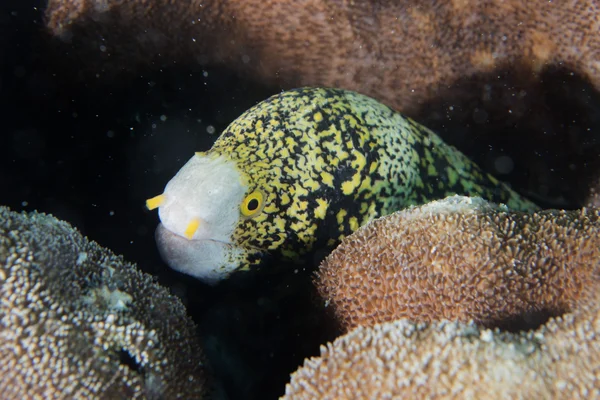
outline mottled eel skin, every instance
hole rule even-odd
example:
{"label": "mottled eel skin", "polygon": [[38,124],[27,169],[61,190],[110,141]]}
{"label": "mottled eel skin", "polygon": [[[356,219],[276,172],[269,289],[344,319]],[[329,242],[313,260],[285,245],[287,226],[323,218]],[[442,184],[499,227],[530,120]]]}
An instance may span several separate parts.
{"label": "mottled eel skin", "polygon": [[297,258],[318,248],[334,246],[362,225],[375,218],[406,207],[455,194],[480,196],[518,210],[533,210],[537,207],[485,172],[452,146],[447,145],[433,132],[372,99],[351,91],[317,88],[303,88],[278,94],[260,103],[243,114],[224,131],[209,151],[196,154],[168,184],[163,194],[148,201],[149,208],[158,207],[162,223],[157,230],[157,241],[164,259],[171,267],[210,282],[224,278],[234,270],[245,269],[258,262],[265,252],[290,258]]}

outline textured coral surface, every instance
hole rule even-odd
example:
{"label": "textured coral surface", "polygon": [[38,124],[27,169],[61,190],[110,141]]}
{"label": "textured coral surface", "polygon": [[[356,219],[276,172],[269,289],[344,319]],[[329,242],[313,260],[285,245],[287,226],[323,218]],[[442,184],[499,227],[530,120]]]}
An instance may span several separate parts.
{"label": "textured coral surface", "polygon": [[207,375],[203,352],[197,339],[195,327],[187,316],[183,305],[150,277],[111,252],[86,239],[69,225],[50,216],[36,213],[19,214],[0,206],[0,360],[0,387],[3,398],[124,398],[201,398],[208,393]]}
{"label": "textured coral surface", "polygon": [[600,292],[597,287],[600,280],[598,245],[599,212],[595,209],[569,212],[547,211],[527,215],[496,207],[481,200],[457,196],[381,218],[348,237],[328,258],[319,271],[318,284],[328,303],[348,333],[321,348],[321,356],[306,360],[286,388],[286,399],[376,398],[587,398],[600,396]]}
{"label": "textured coral surface", "polygon": [[234,1],[173,2],[161,0],[143,0],[131,1],[49,0],[46,13],[48,29],[55,35],[84,47],[86,51],[113,68],[129,69],[153,62],[171,62],[176,59],[189,63],[225,63],[242,72],[255,74],[261,81],[282,82],[286,87],[304,85],[328,86],[352,89],[377,98],[406,112],[410,112],[461,78],[511,65],[522,64],[522,74],[536,74],[551,66],[572,69],[599,86],[600,80],[597,58],[600,42],[596,34],[598,27],[596,15],[598,6],[595,0],[561,2],[485,0],[335,1],[331,0],[271,1],[250,0]]}
{"label": "textured coral surface", "polygon": [[432,324],[414,324],[404,320],[384,323],[369,327],[359,327],[321,348],[321,356],[306,360],[303,366],[293,374],[283,399],[361,399],[400,398],[473,399],[551,399],[555,398],[586,399],[600,397],[600,348],[598,299],[595,295],[592,312],[570,314],[550,321],[535,331],[514,334],[485,329],[472,324],[445,321]]}
{"label": "textured coral surface", "polygon": [[503,207],[498,208],[480,199],[455,196],[420,207],[415,207],[375,220],[348,237],[323,263],[316,279],[319,290],[345,329],[403,318],[418,322],[432,322],[444,319],[466,322],[472,320],[484,326],[517,329],[538,324],[549,317],[574,311],[587,293],[595,291],[600,274],[598,266],[600,258],[600,215],[597,209],[570,211],[547,210],[530,214],[509,211]]}

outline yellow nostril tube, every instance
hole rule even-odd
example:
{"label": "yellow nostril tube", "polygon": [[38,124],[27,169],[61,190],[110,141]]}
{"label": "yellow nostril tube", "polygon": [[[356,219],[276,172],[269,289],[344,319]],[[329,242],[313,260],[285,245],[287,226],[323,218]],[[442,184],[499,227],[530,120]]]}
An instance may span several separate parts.
{"label": "yellow nostril tube", "polygon": [[185,231],[184,232],[184,236],[189,240],[191,240],[198,228],[200,224],[200,220],[198,218],[194,218],[187,226]]}
{"label": "yellow nostril tube", "polygon": [[163,194],[156,196],[147,200],[146,201],[146,207],[150,210],[156,209],[157,208],[164,204],[166,198],[164,194]]}

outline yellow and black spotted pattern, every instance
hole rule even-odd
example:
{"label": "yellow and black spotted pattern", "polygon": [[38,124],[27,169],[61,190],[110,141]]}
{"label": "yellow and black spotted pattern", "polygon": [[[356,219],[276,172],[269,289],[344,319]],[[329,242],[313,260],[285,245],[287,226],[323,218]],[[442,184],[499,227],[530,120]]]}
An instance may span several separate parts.
{"label": "yellow and black spotted pattern", "polygon": [[303,88],[282,93],[272,97],[247,111],[227,128],[208,153],[223,155],[235,162],[248,186],[248,192],[240,213],[240,222],[234,234],[234,240],[245,247],[261,249],[293,258],[317,247],[332,246],[370,220],[406,207],[455,194],[480,196],[491,201],[504,203],[513,209],[530,210],[537,207],[482,170],[456,149],[446,144],[433,132],[372,99],[354,92],[330,89]]}

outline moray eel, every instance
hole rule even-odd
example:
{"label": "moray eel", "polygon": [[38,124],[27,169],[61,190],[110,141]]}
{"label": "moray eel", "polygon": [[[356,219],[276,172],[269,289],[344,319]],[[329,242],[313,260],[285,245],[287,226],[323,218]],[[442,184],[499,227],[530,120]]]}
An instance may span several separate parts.
{"label": "moray eel", "polygon": [[162,257],[172,268],[210,283],[217,282],[237,270],[245,270],[260,263],[265,253],[295,260],[319,248],[332,247],[368,221],[404,208],[455,194],[479,196],[517,210],[533,210],[537,207],[482,170],[459,151],[445,143],[433,132],[375,100],[351,91],[317,88],[302,88],[281,93],[263,101],[244,113],[227,128],[208,151],[196,153],[167,184],[164,193],[146,201],[149,209],[158,208],[161,222],[156,231],[156,239]]}

